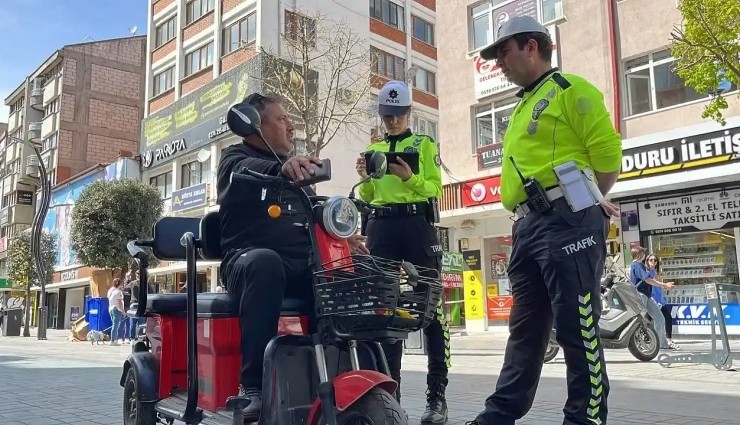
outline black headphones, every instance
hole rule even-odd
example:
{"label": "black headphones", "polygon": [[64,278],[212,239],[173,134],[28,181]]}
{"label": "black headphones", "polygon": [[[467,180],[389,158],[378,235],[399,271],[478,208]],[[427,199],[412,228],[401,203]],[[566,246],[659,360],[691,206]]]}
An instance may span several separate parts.
{"label": "black headphones", "polygon": [[260,133],[261,119],[259,113],[254,106],[253,106],[245,100],[230,107],[226,118],[229,129],[235,134],[243,138]]}

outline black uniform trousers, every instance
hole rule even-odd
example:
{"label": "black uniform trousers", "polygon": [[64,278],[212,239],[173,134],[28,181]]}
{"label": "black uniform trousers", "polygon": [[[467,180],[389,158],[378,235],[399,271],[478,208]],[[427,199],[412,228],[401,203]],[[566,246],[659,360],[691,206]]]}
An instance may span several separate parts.
{"label": "black uniform trousers", "polygon": [[252,249],[239,252],[227,261],[223,276],[227,286],[227,290],[237,305],[240,320],[242,363],[240,384],[246,388],[262,388],[263,364],[265,349],[270,340],[277,335],[283,297],[305,299],[308,303],[313,303],[312,273],[307,257],[299,258],[282,257],[271,249]]}
{"label": "black uniform trousers", "polygon": [[[441,270],[441,251],[435,227],[422,215],[410,216],[370,218],[367,225],[367,246],[372,255],[398,261],[407,261],[418,266]],[[442,310],[442,300],[440,300],[435,318],[423,331],[428,352],[428,380],[441,381],[445,386],[450,365],[450,350],[449,327]],[[403,351],[403,340],[392,344],[384,344],[384,350],[392,378],[398,382],[400,390],[401,374],[401,362]]]}
{"label": "black uniform trousers", "polygon": [[567,369],[568,396],[564,409],[564,424],[605,424],[607,416],[607,399],[609,388],[598,324],[601,311],[600,284],[606,253],[605,241],[609,223],[607,215],[599,205],[574,213],[563,197],[552,202],[554,208],[543,214],[533,212],[515,222],[513,228],[513,245],[508,273],[513,295],[513,303],[509,324],[510,333],[506,348],[504,362],[495,391],[486,401],[484,411],[476,418],[481,425],[512,425],[531,409],[540,377],[547,344],[554,320],[557,341],[563,350]]}

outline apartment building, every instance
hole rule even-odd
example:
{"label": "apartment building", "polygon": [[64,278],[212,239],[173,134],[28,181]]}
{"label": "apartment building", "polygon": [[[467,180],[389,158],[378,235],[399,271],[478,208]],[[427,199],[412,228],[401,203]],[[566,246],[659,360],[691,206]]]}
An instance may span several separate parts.
{"label": "apartment building", "polygon": [[[697,313],[705,300],[703,283],[738,282],[736,241],[740,237],[740,194],[738,156],[740,152],[740,103],[731,101],[726,127],[700,117],[709,95],[689,89],[673,71],[669,46],[671,29],[682,22],[675,0],[657,0],[650,3],[650,22],[645,21],[645,3],[634,0],[597,2],[587,8],[577,0],[452,0],[438,4],[438,19],[448,23],[438,31],[439,74],[446,76],[438,85],[441,116],[440,127],[442,158],[449,169],[443,202],[442,224],[455,229],[453,238],[459,251],[468,258],[482,285],[466,279],[457,296],[464,306],[465,324],[470,329],[486,329],[488,325],[506,323],[511,302],[506,269],[511,249],[511,215],[501,207],[499,193],[503,135],[516,100],[516,88],[507,82],[495,64],[481,60],[476,52],[491,42],[499,23],[511,16],[528,14],[540,20],[554,37],[554,63],[564,72],[582,75],[603,91],[605,103],[623,140],[624,158],[621,177],[610,195],[621,206],[622,218],[611,226],[610,253],[619,253],[626,264],[630,263],[629,246],[638,242],[664,258],[663,278],[677,282],[677,288],[665,293],[674,315],[675,332],[683,334],[704,334],[710,331],[705,317]],[[717,90],[736,91],[737,87],[725,82]],[[694,317],[687,306],[698,304]],[[676,247],[686,245],[695,247],[680,250]]]}
{"label": "apartment building", "polygon": [[[60,185],[98,163],[109,163],[121,156],[131,156],[138,151],[140,123],[143,115],[146,38],[142,36],[106,40],[67,45],[54,52],[27,77],[4,101],[10,108],[6,142],[0,144],[0,174],[2,178],[2,203],[0,207],[0,270],[7,270],[4,258],[7,254],[8,240],[31,225],[35,211],[36,193],[39,187],[39,163],[32,146],[39,148],[53,188]],[[56,265],[57,273],[80,267],[76,262]],[[78,280],[72,285],[85,286],[88,280]]]}
{"label": "apartment building", "polygon": [[[307,0],[285,2],[221,0],[151,0],[149,4],[149,34],[147,42],[146,117],[142,126],[142,142],[140,150],[144,180],[158,187],[165,199],[165,209],[168,214],[199,216],[216,207],[215,174],[222,150],[239,140],[225,127],[225,114],[227,107],[263,87],[266,63],[259,53],[261,48],[279,55],[283,48],[281,40],[297,27],[296,23],[308,28],[317,27],[313,19],[318,13],[327,21],[344,21],[369,45],[368,70],[373,72],[375,86],[367,101],[377,103],[377,89],[388,79],[409,80],[414,86],[414,129],[437,136],[437,123],[435,21],[435,4],[433,0],[409,0],[358,2]],[[319,193],[347,193],[357,178],[354,168],[355,158],[369,143],[372,135],[383,134],[377,114],[370,106],[367,130],[361,132],[343,131],[322,151],[322,156],[332,159],[333,181],[318,185]],[[160,289],[175,291],[184,283],[184,263],[165,263],[150,272]],[[218,282],[217,263],[201,262],[198,280],[201,289],[214,289]],[[418,70],[413,79],[408,69]]]}

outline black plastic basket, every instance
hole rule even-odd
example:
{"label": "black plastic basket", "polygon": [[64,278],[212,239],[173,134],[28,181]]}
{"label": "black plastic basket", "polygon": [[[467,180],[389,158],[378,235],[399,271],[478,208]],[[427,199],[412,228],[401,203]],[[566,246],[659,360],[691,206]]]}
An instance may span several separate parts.
{"label": "black plastic basket", "polygon": [[413,265],[419,279],[411,279],[401,262],[368,255],[352,255],[323,265],[323,270],[315,273],[317,280],[314,287],[318,317],[330,317],[338,331],[349,334],[371,334],[376,332],[380,335],[385,331],[407,333],[416,331],[427,326],[436,313],[443,289],[438,270]]}

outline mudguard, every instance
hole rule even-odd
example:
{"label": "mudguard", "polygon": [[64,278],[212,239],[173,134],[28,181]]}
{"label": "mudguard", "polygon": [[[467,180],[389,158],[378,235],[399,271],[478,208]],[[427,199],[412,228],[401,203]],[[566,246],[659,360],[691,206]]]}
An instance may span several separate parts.
{"label": "mudguard", "polygon": [[128,356],[123,366],[123,372],[120,380],[120,384],[123,388],[126,383],[126,378],[129,368],[133,370],[136,377],[140,401],[146,403],[159,401],[158,390],[159,368],[159,364],[154,354],[150,352],[134,352]]}
{"label": "mudguard", "polygon": [[[398,386],[397,382],[387,375],[376,371],[368,370],[346,372],[336,377],[333,382],[336,408],[341,412],[348,408],[373,388],[379,387],[393,395]],[[314,424],[321,413],[321,402],[318,397],[314,402],[309,413],[307,424]]]}

